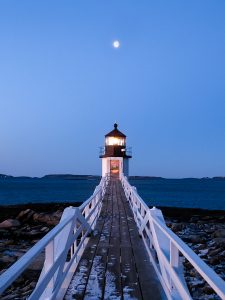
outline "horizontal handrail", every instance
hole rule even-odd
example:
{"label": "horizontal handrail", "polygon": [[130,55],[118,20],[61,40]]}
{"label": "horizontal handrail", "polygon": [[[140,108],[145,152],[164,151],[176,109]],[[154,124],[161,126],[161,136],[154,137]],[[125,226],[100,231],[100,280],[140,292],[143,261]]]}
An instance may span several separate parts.
{"label": "horizontal handrail", "polygon": [[[70,207],[66,208],[64,211],[59,224],[57,225],[49,232],[29,250],[15,263],[0,276],[0,294],[4,292],[27,268],[38,255],[45,249],[45,260],[41,275],[34,291],[29,299],[45,299],[48,294],[48,299],[52,299],[52,298],[60,288],[74,261],[79,262],[81,252],[87,243],[88,235],[94,228],[101,209],[103,197],[105,193],[108,182],[108,176],[102,178],[99,185],[95,189],[93,195],[86,200],[82,205],[76,208]],[[67,252],[71,249],[70,261],[67,263]],[[77,240],[81,234],[81,239]],[[56,277],[58,280],[54,281]]]}
{"label": "horizontal handrail", "polygon": [[[136,222],[151,260],[164,289],[166,294],[169,299],[176,299],[178,293],[181,299],[192,299],[185,283],[182,269],[182,263],[178,253],[181,253],[219,296],[223,299],[225,299],[225,283],[212,268],[211,268],[186,244],[170,229],[166,225],[161,210],[154,208],[151,210],[138,194],[136,188],[131,186],[126,177],[122,175],[121,180],[127,199],[129,202],[134,215],[134,218]],[[152,251],[156,254],[157,258],[152,255]]]}

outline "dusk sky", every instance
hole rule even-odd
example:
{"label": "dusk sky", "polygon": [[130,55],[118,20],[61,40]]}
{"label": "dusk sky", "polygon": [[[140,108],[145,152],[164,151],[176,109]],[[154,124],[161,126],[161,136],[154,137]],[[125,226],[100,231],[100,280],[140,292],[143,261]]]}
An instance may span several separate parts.
{"label": "dusk sky", "polygon": [[[0,174],[40,176],[53,173],[92,174],[101,174],[101,163],[98,149],[104,142],[104,135],[113,129],[113,122],[118,121],[119,129],[127,135],[127,144],[133,148],[133,157],[130,163],[131,175],[148,175],[172,178],[188,177],[225,176],[225,1],[221,0],[156,1],[114,0],[109,1],[39,0],[34,1],[2,0],[0,4]],[[113,40],[119,40],[121,44],[118,50],[112,47]]]}

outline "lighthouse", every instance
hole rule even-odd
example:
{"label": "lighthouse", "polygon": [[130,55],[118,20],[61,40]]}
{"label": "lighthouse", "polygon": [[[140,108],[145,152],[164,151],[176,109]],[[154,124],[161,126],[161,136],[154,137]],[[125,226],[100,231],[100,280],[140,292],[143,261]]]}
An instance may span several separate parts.
{"label": "lighthouse", "polygon": [[129,176],[129,160],[132,156],[131,157],[131,152],[126,146],[126,135],[122,133],[122,132],[118,130],[118,125],[116,122],[114,125],[114,129],[107,134],[105,136],[105,144],[100,153],[100,157],[102,160],[102,177],[104,177],[109,174],[112,177],[116,178],[120,178],[122,173],[126,176]]}

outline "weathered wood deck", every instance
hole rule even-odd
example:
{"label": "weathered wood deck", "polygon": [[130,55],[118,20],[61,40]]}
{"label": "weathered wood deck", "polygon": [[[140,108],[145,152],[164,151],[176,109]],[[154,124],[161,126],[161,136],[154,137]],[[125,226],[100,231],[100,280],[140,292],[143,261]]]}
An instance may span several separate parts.
{"label": "weathered wood deck", "polygon": [[143,241],[139,236],[137,227],[131,210],[127,201],[121,184],[119,180],[111,180],[104,198],[102,210],[93,233],[82,256],[69,288],[65,297],[66,300],[71,299],[162,299],[162,291],[154,270],[149,260]]}

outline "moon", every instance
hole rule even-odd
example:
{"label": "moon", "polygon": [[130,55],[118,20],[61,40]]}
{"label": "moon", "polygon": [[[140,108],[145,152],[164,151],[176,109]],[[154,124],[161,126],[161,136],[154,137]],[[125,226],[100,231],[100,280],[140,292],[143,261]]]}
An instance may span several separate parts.
{"label": "moon", "polygon": [[114,40],[116,41],[113,41],[113,47],[115,48],[119,48],[120,46],[120,42],[118,40]]}

